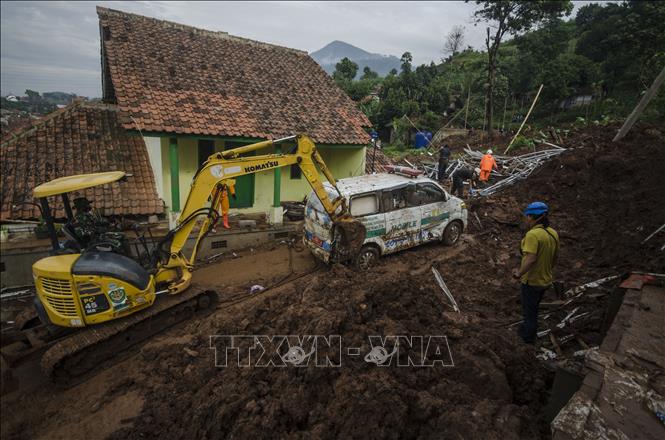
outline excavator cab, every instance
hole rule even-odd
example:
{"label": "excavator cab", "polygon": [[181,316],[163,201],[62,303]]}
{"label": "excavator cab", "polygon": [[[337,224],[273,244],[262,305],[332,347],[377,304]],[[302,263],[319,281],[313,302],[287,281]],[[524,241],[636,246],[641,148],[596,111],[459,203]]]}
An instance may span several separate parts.
{"label": "excavator cab", "polygon": [[[112,183],[126,178],[126,173],[119,171],[70,176],[52,180],[35,188],[33,194],[38,199],[53,248],[50,256],[37,261],[33,266],[33,275],[37,292],[35,304],[40,319],[44,324],[65,327],[80,327],[113,319],[149,306],[155,300],[154,277],[127,254],[127,250],[116,243],[124,243],[124,237],[119,233],[101,233],[91,237],[83,237],[77,225],[89,204],[88,200],[77,199],[75,204],[80,218],[76,219],[69,201],[69,193],[92,187]],[[61,228],[67,240],[62,246],[57,236],[51,207],[47,198],[56,196],[61,198],[68,222]]]}
{"label": "excavator cab", "polygon": [[[39,201],[39,207],[53,247],[52,254],[79,252],[93,246],[103,250],[112,250],[119,253],[129,254],[124,235],[118,232],[111,232],[108,221],[92,210],[92,203],[86,197],[76,197],[73,201],[75,214],[70,203],[70,193],[87,188],[112,183],[119,180],[126,180],[127,174],[121,171],[108,172],[70,176],[56,179],[40,185],[34,189],[34,195]],[[57,236],[51,207],[48,200],[49,197],[60,197],[67,219],[61,230],[67,240],[63,244],[59,243]]]}

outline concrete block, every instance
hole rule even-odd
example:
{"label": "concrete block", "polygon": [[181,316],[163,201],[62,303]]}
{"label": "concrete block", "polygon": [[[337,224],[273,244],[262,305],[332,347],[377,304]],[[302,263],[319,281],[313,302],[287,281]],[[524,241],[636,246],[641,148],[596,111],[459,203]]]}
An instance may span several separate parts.
{"label": "concrete block", "polygon": [[256,224],[256,220],[247,219],[245,220],[238,220],[238,223],[239,227],[244,228],[256,228],[257,222]]}
{"label": "concrete block", "polygon": [[180,215],[180,212],[175,212],[169,211],[168,213],[169,225],[169,229],[174,229],[177,225],[177,221]]}
{"label": "concrete block", "polygon": [[269,223],[273,225],[279,225],[283,224],[284,211],[282,207],[278,207],[271,207],[269,212],[268,213]]}

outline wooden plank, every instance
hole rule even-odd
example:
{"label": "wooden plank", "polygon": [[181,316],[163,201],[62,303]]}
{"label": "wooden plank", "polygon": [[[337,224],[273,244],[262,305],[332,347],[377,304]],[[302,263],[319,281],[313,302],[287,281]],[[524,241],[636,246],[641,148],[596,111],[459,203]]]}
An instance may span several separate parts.
{"label": "wooden plank", "polygon": [[549,338],[558,356],[562,356],[564,354],[563,353],[557,341],[555,336],[550,332],[549,334]]}

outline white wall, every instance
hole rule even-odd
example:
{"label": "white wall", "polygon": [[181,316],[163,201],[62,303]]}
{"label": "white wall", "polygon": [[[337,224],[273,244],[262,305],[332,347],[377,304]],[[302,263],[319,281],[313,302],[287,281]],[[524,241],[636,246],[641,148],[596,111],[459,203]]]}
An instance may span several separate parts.
{"label": "white wall", "polygon": [[159,137],[145,137],[144,139],[155,180],[157,193],[162,200],[166,200],[164,194],[164,180],[163,176],[162,153],[161,142]]}

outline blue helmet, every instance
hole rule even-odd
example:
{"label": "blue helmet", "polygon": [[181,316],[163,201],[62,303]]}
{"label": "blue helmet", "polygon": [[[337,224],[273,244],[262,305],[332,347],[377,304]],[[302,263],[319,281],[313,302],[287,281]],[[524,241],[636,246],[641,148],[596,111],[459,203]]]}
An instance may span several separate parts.
{"label": "blue helmet", "polygon": [[546,214],[550,211],[548,205],[543,202],[533,202],[528,205],[524,211],[524,215],[541,215]]}

